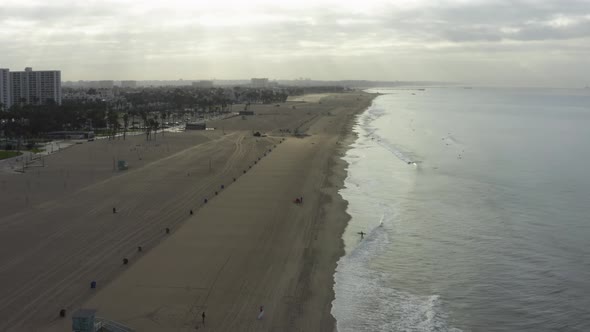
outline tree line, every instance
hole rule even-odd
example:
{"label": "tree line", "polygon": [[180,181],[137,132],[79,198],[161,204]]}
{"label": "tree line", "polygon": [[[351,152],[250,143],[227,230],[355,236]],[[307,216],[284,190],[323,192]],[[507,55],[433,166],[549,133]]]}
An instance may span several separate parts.
{"label": "tree line", "polygon": [[[164,128],[166,122],[183,119],[188,115],[216,114],[230,112],[234,104],[273,103],[284,103],[290,95],[319,92],[338,92],[344,89],[340,87],[287,87],[270,89],[243,87],[215,88],[201,89],[190,87],[168,87],[129,89],[119,90],[115,98],[107,100],[82,98],[74,99],[64,99],[61,105],[54,104],[36,105],[18,103],[6,110],[0,104],[0,129],[5,138],[27,139],[43,137],[51,131],[90,130],[97,128],[103,128],[110,138],[122,133],[124,140],[129,129],[144,130],[148,140],[160,130]],[[90,89],[85,92],[89,95],[96,94]]]}

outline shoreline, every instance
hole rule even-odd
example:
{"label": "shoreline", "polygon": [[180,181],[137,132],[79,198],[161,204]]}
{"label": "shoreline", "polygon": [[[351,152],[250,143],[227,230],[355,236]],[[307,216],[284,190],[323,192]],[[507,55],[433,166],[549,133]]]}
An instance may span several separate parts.
{"label": "shoreline", "polygon": [[[334,195],[336,200],[340,202],[342,217],[343,215],[343,223],[341,228],[338,233],[338,237],[340,240],[339,254],[333,265],[331,289],[332,289],[332,297],[330,301],[330,314],[333,317],[332,313],[333,303],[335,299],[335,276],[338,263],[342,257],[346,254],[345,245],[343,238],[345,232],[352,217],[347,211],[349,203],[342,195],[340,191],[344,188],[346,179],[348,176],[348,171],[349,163],[345,160],[343,158],[350,149],[352,144],[358,139],[358,134],[352,130],[357,123],[358,116],[366,111],[365,109],[354,116],[349,125],[348,133],[344,139],[344,143],[335,157],[337,159],[334,172],[334,176],[336,184],[334,186]],[[334,322],[332,330],[336,332],[338,331],[336,318],[334,317]]]}
{"label": "shoreline", "polygon": [[[330,264],[330,272],[331,280],[330,284],[329,313],[331,317],[329,326],[325,326],[326,331],[338,332],[336,319],[332,314],[332,309],[336,294],[334,288],[335,282],[334,278],[339,260],[346,254],[345,249],[345,245],[342,237],[352,216],[347,211],[349,202],[341,195],[340,190],[344,188],[346,179],[348,175],[347,169],[349,165],[343,158],[343,157],[357,138],[357,134],[352,130],[357,120],[355,115],[355,120],[351,120],[349,132],[340,142],[340,145],[332,157],[333,161],[329,176],[331,184],[328,190],[329,192],[327,201],[324,205],[323,209],[333,209],[333,211],[327,213],[332,214],[332,218],[338,218],[341,220],[334,226],[336,229],[333,236],[338,239],[339,243],[337,250],[335,252],[335,258]],[[366,110],[363,110],[358,113],[360,114]]]}
{"label": "shoreline", "polygon": [[[328,166],[326,170],[326,186],[322,188],[320,198],[321,213],[319,218],[327,220],[326,227],[315,237],[322,240],[314,242],[313,251],[327,251],[325,261],[315,255],[313,265],[321,265],[324,269],[318,272],[316,277],[322,281],[312,285],[310,293],[319,292],[329,286],[328,294],[322,299],[317,299],[325,312],[320,324],[320,331],[338,331],[336,318],[332,314],[332,309],[336,294],[334,288],[335,283],[334,279],[338,262],[345,253],[345,245],[342,237],[351,218],[347,211],[349,202],[339,192],[345,187],[345,181],[348,175],[347,169],[349,165],[343,158],[359,136],[354,130],[359,115],[363,113],[371,106],[373,100],[380,94],[372,94],[373,96],[370,102],[366,107],[358,109],[355,113],[351,114],[338,139],[337,144],[328,160]],[[336,241],[336,245],[329,248],[322,248],[323,243]],[[313,314],[309,312],[304,313],[303,318]],[[306,306],[312,309],[318,304]],[[306,324],[298,324],[299,327]]]}

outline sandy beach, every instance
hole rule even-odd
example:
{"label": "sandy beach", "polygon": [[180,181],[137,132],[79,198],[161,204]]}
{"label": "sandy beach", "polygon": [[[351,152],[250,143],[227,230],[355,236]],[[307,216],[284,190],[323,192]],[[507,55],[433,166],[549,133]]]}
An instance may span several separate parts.
{"label": "sandy beach", "polygon": [[[344,151],[354,116],[370,105],[373,95],[357,92],[322,96],[318,101],[292,101],[279,105],[254,105],[255,116],[239,116],[207,123],[218,130],[163,134],[147,143],[144,136],[84,143],[46,157],[45,167],[28,168],[24,174],[0,174],[2,211],[0,217],[0,331],[68,331],[71,325],[70,314],[78,308],[98,309],[97,315],[125,325],[137,331],[271,331],[322,331],[334,329],[334,320],[330,313],[334,269],[342,251],[341,235],[347,222],[346,204],[337,193],[345,176],[345,163],[338,158]],[[124,159],[129,163],[129,171],[113,171],[113,160]],[[68,318],[58,318],[60,308],[67,309]],[[259,307],[264,305],[264,317],[258,321]],[[302,196],[304,204],[294,204],[293,199]],[[259,131],[269,136],[253,137],[253,131]],[[97,289],[90,289],[90,281],[97,281]],[[206,323],[202,323],[201,313],[206,312]]]}

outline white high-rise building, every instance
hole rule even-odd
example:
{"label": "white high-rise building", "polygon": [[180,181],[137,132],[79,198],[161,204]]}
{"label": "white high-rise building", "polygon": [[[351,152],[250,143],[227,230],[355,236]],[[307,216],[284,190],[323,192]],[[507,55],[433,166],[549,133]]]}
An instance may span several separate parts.
{"label": "white high-rise building", "polygon": [[11,107],[12,103],[11,101],[10,84],[9,69],[6,69],[0,68],[0,104],[2,104],[1,108],[3,107],[4,111]]}
{"label": "white high-rise building", "polygon": [[35,104],[39,105],[54,102],[60,105],[62,100],[61,81],[61,71],[34,71],[29,66],[23,71],[9,73],[10,81],[10,88],[11,100],[13,104],[19,103],[30,104]]}

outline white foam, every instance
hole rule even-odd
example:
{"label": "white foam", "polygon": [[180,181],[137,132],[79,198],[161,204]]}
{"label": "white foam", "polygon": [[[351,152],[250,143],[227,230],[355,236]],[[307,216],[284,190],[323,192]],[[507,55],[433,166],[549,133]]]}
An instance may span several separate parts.
{"label": "white foam", "polygon": [[339,261],[335,278],[335,287],[336,298],[333,302],[332,313],[337,321],[337,328],[340,332],[351,331],[461,331],[454,328],[448,327],[446,322],[447,318],[441,307],[441,301],[438,295],[421,296],[397,290],[387,284],[388,275],[370,269],[370,261],[388,247],[390,243],[388,232],[393,226],[390,214],[383,214],[383,227],[379,224],[369,232],[357,247]]}
{"label": "white foam", "polygon": [[392,202],[379,198],[380,188],[389,185],[371,172],[367,164],[376,162],[365,157],[369,150],[363,150],[370,146],[377,148],[384,147],[402,161],[413,163],[412,159],[382,137],[378,136],[378,130],[373,127],[373,121],[386,114],[384,110],[372,107],[358,118],[358,124],[355,128],[359,138],[343,158],[349,162],[348,174],[342,194],[349,202],[348,211],[352,216],[348,229],[355,234],[359,231],[367,232],[363,239],[353,243],[354,247],[339,260],[335,275],[335,298],[331,311],[337,321],[337,328],[339,332],[353,331],[460,331],[448,326],[440,297],[436,294],[426,295],[412,294],[395,288],[390,273],[380,272],[371,267],[372,261],[387,251],[390,247],[398,216]]}
{"label": "white foam", "polygon": [[[375,104],[373,104],[368,110],[360,115],[357,120],[357,126],[355,126],[354,130],[360,138],[351,147],[353,151],[357,149],[361,146],[367,147],[376,144],[382,147],[391,153],[404,163],[411,164],[415,158],[413,158],[411,154],[403,151],[400,147],[389,141],[383,136],[379,135],[378,128],[373,125],[376,120],[388,114],[386,110]],[[363,138],[367,139],[368,141],[361,139]]]}

